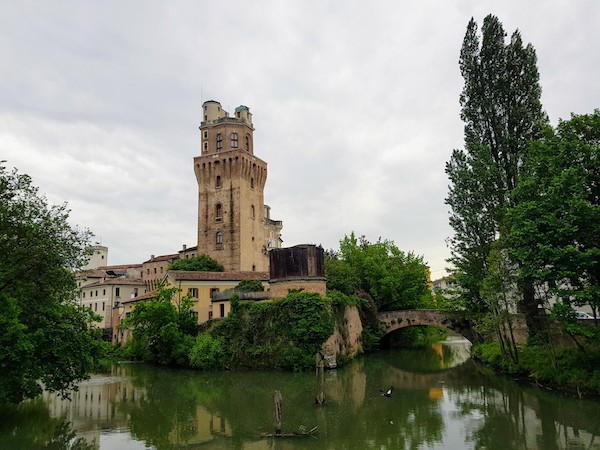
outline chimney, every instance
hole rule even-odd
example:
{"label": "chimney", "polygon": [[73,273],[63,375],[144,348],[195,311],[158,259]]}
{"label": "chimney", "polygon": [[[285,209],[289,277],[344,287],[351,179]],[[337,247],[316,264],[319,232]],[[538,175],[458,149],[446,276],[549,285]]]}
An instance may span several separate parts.
{"label": "chimney", "polygon": [[186,244],[183,244],[183,251],[185,251],[187,247]]}
{"label": "chimney", "polygon": [[151,255],[150,261],[151,260],[152,262],[155,258],[155,255]]}

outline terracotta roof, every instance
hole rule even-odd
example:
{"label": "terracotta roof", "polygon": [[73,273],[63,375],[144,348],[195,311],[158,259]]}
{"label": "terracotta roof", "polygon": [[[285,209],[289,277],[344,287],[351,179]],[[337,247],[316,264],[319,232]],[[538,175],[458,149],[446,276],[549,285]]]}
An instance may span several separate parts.
{"label": "terracotta roof", "polygon": [[110,276],[104,270],[96,269],[89,269],[91,270],[87,270],[81,271],[76,274],[78,277],[93,278],[102,278]]}
{"label": "terracotta roof", "polygon": [[100,270],[106,270],[123,269],[134,268],[138,268],[142,267],[142,264],[126,264],[124,265],[119,265],[101,266],[97,268]]}
{"label": "terracotta roof", "polygon": [[153,298],[157,295],[159,291],[155,290],[150,292],[128,299],[122,300],[121,303],[132,303],[140,301],[149,300]]}
{"label": "terracotta roof", "polygon": [[150,259],[144,262],[144,264],[148,263],[164,261],[167,261],[175,259],[179,259],[179,253],[175,254],[163,255],[156,256],[152,259]]}
{"label": "terracotta roof", "polygon": [[234,272],[212,272],[190,271],[176,271],[172,270],[167,272],[167,276],[168,276],[177,281],[239,281],[250,278],[262,281],[269,281],[269,272],[263,272],[238,271]]}
{"label": "terracotta roof", "polygon": [[136,278],[128,278],[115,277],[104,280],[100,280],[81,287],[86,288],[94,286],[107,285],[145,285],[144,279]]}

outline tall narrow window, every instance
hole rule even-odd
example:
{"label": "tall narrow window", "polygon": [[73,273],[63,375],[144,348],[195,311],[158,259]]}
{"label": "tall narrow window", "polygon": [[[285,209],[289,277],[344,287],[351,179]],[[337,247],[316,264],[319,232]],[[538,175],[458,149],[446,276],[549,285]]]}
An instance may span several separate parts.
{"label": "tall narrow window", "polygon": [[233,148],[237,148],[238,146],[238,134],[236,133],[231,133],[231,147]]}
{"label": "tall narrow window", "polygon": [[254,219],[255,219],[255,206],[253,205],[251,205],[251,218]]}
{"label": "tall narrow window", "polygon": [[221,203],[217,203],[215,209],[215,217],[216,221],[221,221],[222,219],[223,210],[222,205]]}
{"label": "tall narrow window", "polygon": [[254,179],[252,176],[250,180],[250,185],[251,189],[254,189]]}
{"label": "tall narrow window", "polygon": [[219,230],[216,234],[216,244],[218,245],[222,245],[223,241],[223,233],[220,231]]}
{"label": "tall narrow window", "polygon": [[117,287],[115,289],[115,296],[118,297],[120,296],[120,289],[121,288]]}
{"label": "tall narrow window", "polygon": [[218,133],[216,137],[216,145],[217,151],[220,151],[222,148],[222,137],[221,133]]}
{"label": "tall narrow window", "polygon": [[217,188],[221,188],[222,186],[222,180],[220,175],[217,175],[216,178],[215,183],[215,187]]}
{"label": "tall narrow window", "polygon": [[248,135],[246,135],[245,138],[245,147],[246,151],[247,151],[251,150],[249,148],[249,142],[250,140]]}

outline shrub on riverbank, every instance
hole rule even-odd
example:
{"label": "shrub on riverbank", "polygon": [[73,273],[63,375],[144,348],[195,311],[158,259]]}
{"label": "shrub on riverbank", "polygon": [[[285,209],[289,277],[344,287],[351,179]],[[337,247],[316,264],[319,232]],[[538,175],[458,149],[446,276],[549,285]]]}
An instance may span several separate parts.
{"label": "shrub on riverbank", "polygon": [[314,367],[316,353],[320,351],[322,343],[332,334],[334,327],[334,319],[331,302],[316,293],[292,292],[286,298],[264,303],[241,303],[234,297],[231,301],[232,309],[228,316],[219,323],[211,333],[214,338],[222,339],[224,352],[223,366],[233,368],[237,367],[299,369]]}
{"label": "shrub on riverbank", "polygon": [[532,380],[537,384],[556,390],[569,392],[580,396],[585,395],[600,396],[600,349],[588,349],[585,353],[570,347],[557,348],[552,350],[544,346],[524,346],[519,348],[519,364],[514,364],[503,358],[498,343],[476,344],[472,349],[472,356],[498,372],[515,375]]}

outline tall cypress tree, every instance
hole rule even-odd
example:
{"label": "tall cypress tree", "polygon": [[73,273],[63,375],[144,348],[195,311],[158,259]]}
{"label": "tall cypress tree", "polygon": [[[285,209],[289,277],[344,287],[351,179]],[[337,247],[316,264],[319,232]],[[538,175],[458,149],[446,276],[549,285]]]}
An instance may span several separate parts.
{"label": "tall cypress tree", "polygon": [[[463,296],[471,310],[478,311],[484,309],[480,293],[487,270],[487,261],[492,243],[503,239],[503,218],[512,201],[511,194],[517,183],[519,173],[527,156],[528,143],[539,137],[548,120],[540,102],[541,92],[535,51],[531,44],[524,46],[518,30],[513,33],[509,43],[505,42],[506,34],[500,21],[492,14],[485,18],[479,36],[477,23],[472,19],[468,24],[460,55],[459,63],[464,85],[460,98],[461,118],[464,122],[465,147],[454,151],[445,169],[450,181],[447,203],[451,208],[450,222],[455,234],[449,241],[452,253],[450,260],[456,270],[457,281],[463,289]],[[531,289],[526,285],[521,287],[524,294],[521,309],[533,313],[535,306]]]}

